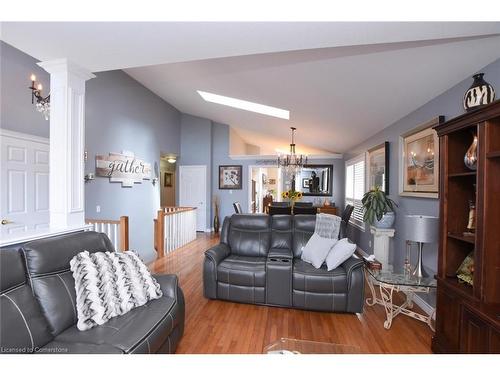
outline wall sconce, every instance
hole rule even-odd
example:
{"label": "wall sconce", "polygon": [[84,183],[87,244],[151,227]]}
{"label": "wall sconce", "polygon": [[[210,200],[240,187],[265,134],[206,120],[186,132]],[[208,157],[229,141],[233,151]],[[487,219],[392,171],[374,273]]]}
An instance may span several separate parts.
{"label": "wall sconce", "polygon": [[155,186],[158,181],[159,177],[159,169],[158,164],[155,160],[154,166],[154,170],[155,176],[151,181],[153,186]]}
{"label": "wall sconce", "polygon": [[84,180],[85,182],[89,182],[95,179],[95,177],[94,173],[89,173],[84,176]]}
{"label": "wall sconce", "polygon": [[[35,104],[37,111],[43,114],[45,118],[45,120],[49,120],[50,112],[50,94],[43,98],[42,91],[43,88],[41,83],[36,84],[36,77],[33,73],[30,78],[31,80],[31,86],[27,88],[31,89],[32,95],[31,93],[32,104]],[[36,99],[36,104],[34,103]]]}

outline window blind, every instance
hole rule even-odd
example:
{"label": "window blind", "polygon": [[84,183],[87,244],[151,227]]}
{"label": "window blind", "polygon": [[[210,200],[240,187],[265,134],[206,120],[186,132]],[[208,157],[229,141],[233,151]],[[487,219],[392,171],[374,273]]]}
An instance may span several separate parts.
{"label": "window blind", "polygon": [[346,162],[346,186],[345,188],[346,204],[350,204],[354,206],[354,209],[350,219],[351,223],[363,229],[364,229],[363,216],[363,209],[361,200],[365,192],[365,163],[364,154],[357,157]]}

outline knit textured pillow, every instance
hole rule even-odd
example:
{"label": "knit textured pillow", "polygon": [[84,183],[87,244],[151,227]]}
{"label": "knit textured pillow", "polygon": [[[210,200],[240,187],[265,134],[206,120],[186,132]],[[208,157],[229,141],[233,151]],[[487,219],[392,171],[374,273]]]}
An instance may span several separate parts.
{"label": "knit textured pillow", "polygon": [[70,267],[75,281],[77,316],[77,328],[83,331],[106,322],[111,318],[125,314],[132,309],[143,305],[151,300],[160,298],[162,294],[160,286],[152,276],[143,262],[133,252],[98,252],[90,254],[87,250],[75,255],[70,262]]}

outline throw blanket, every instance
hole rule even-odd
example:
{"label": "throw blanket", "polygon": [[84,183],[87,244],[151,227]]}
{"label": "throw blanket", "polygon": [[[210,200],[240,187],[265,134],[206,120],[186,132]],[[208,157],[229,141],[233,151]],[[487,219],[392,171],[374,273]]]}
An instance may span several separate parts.
{"label": "throw blanket", "polygon": [[161,288],[142,261],[132,252],[123,253],[119,252],[99,252],[90,254],[87,250],[75,255],[70,262],[70,267],[75,281],[77,317],[77,328],[83,331],[104,323],[114,317],[122,315],[134,308],[146,304],[149,300],[161,298],[162,294]]}
{"label": "throw blanket", "polygon": [[335,215],[325,214],[320,213],[316,215],[315,233],[324,238],[337,239],[339,234],[341,221],[340,217]]}

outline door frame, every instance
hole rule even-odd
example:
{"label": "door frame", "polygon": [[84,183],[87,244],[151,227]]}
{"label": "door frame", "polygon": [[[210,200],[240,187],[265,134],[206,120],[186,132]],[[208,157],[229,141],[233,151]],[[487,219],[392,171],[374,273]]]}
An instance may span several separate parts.
{"label": "door frame", "polygon": [[204,196],[203,201],[205,208],[203,214],[204,218],[204,222],[203,227],[205,232],[210,231],[207,227],[207,211],[209,206],[207,204],[207,165],[180,165],[178,171],[179,202],[179,206],[182,206],[183,198],[183,189],[181,189],[182,182],[183,176],[183,170],[191,169],[195,168],[200,169],[200,168],[204,170],[203,186]]}
{"label": "door frame", "polygon": [[[277,199],[279,199],[281,195],[282,189],[282,177],[281,168],[275,164],[254,164],[248,166],[248,179],[247,183],[248,191],[248,200],[247,198],[248,206],[248,212],[252,212],[251,201],[252,203],[252,193],[251,189],[252,179],[252,168],[277,168],[278,170],[277,187],[278,185],[277,194]],[[257,183],[261,184],[263,182],[259,181]]]}

